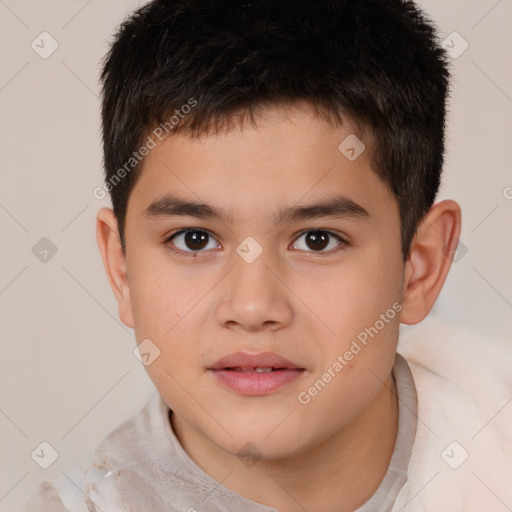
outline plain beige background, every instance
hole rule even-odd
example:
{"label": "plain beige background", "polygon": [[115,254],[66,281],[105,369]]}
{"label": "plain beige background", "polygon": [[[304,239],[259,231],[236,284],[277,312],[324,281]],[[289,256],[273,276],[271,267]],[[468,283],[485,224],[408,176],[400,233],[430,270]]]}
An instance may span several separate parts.
{"label": "plain beige background", "polygon": [[[0,510],[17,510],[40,480],[80,482],[81,474],[77,467],[92,455],[94,447],[113,428],[143,405],[153,388],[144,368],[133,355],[135,343],[132,331],[119,322],[116,303],[107,282],[95,240],[95,213],[110,201],[94,199],[93,189],[102,184],[98,73],[111,34],[129,11],[145,2],[130,0],[76,0],[70,1],[0,0],[0,29],[2,64],[0,68],[1,150],[0,224],[2,233],[0,283],[1,337],[0,445],[1,449]],[[462,245],[433,315],[469,330],[510,351],[512,299],[512,149],[512,0],[449,1],[430,0],[421,2],[458,53],[467,41],[468,49],[452,61],[454,77],[448,122],[445,174],[440,198],[454,198],[463,208]],[[50,442],[60,456],[47,470],[40,468],[30,456],[42,441]],[[30,45],[41,40],[41,32],[48,32],[58,44],[56,51],[44,60]],[[44,263],[34,253],[45,236],[58,251]],[[404,329],[405,335],[423,326]]]}

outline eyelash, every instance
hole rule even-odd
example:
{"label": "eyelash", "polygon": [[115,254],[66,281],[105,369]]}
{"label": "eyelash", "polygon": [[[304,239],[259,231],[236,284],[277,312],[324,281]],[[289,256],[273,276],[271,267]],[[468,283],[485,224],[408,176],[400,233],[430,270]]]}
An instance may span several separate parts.
{"label": "eyelash", "polygon": [[[196,257],[206,251],[184,251],[176,248],[168,244],[177,236],[183,233],[194,231],[206,233],[211,237],[215,239],[211,233],[206,230],[197,228],[184,228],[172,234],[165,239],[165,243],[174,254],[185,257]],[[326,229],[317,228],[303,231],[299,233],[295,241],[302,236],[310,232],[320,231],[329,235],[337,239],[341,243],[338,247],[325,252],[313,251],[306,251],[316,255],[329,254],[334,254],[346,249],[349,244],[346,240],[336,233]]]}

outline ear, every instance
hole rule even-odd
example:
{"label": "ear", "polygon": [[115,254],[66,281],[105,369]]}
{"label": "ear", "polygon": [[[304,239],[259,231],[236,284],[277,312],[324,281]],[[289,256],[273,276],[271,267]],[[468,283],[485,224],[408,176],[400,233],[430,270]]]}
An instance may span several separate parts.
{"label": "ear", "polygon": [[122,249],[118,228],[117,221],[111,208],[102,208],[97,215],[96,237],[106,273],[111,287],[118,303],[120,321],[130,328],[134,327],[132,306],[126,268],[126,259]]}
{"label": "ear", "polygon": [[403,292],[403,307],[400,320],[404,324],[416,324],[425,318],[431,310],[441,290],[449,271],[458,244],[461,227],[461,212],[460,207],[455,201],[445,200],[433,206],[425,216],[418,227],[416,234],[411,245],[410,253],[405,265]]}

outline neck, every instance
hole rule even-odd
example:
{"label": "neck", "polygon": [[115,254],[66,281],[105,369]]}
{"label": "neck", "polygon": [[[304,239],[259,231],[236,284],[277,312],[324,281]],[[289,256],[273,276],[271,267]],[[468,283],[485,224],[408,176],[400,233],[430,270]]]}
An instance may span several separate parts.
{"label": "neck", "polygon": [[333,436],[307,451],[286,459],[272,460],[261,459],[251,468],[240,467],[239,458],[222,450],[203,436],[184,424],[175,414],[171,414],[171,424],[183,448],[195,463],[211,476],[233,491],[251,500],[284,512],[294,512],[300,509],[328,512],[350,512],[364,504],[375,492],[386,474],[395,444],[398,426],[398,404],[394,380],[391,375],[374,398],[354,420]]}

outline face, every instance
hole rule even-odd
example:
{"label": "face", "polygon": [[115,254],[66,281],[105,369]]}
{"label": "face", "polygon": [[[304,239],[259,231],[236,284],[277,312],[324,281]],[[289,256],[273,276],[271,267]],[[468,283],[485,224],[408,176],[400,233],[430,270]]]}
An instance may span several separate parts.
{"label": "face", "polygon": [[[395,358],[404,274],[397,200],[371,168],[369,150],[352,159],[356,151],[337,149],[352,131],[331,128],[305,108],[291,110],[269,110],[257,118],[257,124],[195,140],[181,134],[167,139],[147,155],[139,180],[130,195],[126,220],[126,269],[130,296],[121,318],[135,330],[137,344],[149,338],[154,361],[145,368],[179,423],[230,454],[253,450],[270,460],[304,452],[346,428],[376,396],[390,372]],[[178,208],[176,200],[210,206]]]}

